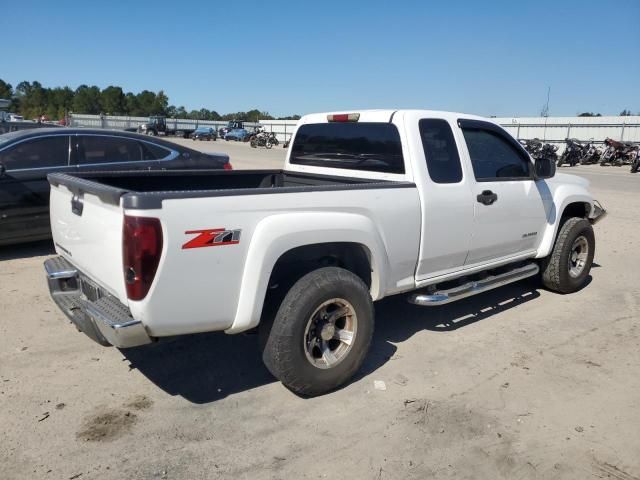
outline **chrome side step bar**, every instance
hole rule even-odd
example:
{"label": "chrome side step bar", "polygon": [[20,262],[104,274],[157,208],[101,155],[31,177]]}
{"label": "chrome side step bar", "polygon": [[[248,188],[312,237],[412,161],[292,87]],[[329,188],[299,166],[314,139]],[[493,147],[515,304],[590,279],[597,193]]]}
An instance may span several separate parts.
{"label": "chrome side step bar", "polygon": [[539,271],[539,266],[535,263],[530,263],[523,266],[513,269],[501,274],[488,276],[478,281],[471,281],[459,286],[445,290],[435,290],[422,293],[414,293],[408,299],[409,302],[420,306],[433,306],[446,304],[464,298],[478,294],[511,283],[536,275]]}

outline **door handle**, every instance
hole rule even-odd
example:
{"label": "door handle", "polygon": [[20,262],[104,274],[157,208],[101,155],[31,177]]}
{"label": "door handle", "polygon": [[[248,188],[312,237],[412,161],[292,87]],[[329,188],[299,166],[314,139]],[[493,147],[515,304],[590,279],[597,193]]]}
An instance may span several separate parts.
{"label": "door handle", "polygon": [[498,197],[498,195],[490,190],[484,190],[482,193],[477,195],[477,200],[478,202],[488,206],[491,205],[497,201]]}

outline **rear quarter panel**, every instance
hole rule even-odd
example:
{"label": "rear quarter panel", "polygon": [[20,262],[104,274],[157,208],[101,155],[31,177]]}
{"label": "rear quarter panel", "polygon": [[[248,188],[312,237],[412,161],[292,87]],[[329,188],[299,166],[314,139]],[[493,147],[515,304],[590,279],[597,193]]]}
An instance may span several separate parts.
{"label": "rear quarter panel", "polygon": [[[413,288],[420,233],[420,209],[416,188],[380,188],[376,189],[229,196],[165,200],[160,210],[127,211],[128,215],[156,216],[162,220],[164,241],[163,257],[150,292],[141,302],[128,302],[134,317],[143,321],[151,335],[162,336],[226,329],[230,334],[251,328],[258,323],[271,271],[278,258],[291,248],[314,243],[354,241],[365,245],[372,255],[373,273],[372,297],[377,300],[387,294]],[[198,235],[184,232],[211,229],[240,230],[238,243],[185,249],[184,245]]]}

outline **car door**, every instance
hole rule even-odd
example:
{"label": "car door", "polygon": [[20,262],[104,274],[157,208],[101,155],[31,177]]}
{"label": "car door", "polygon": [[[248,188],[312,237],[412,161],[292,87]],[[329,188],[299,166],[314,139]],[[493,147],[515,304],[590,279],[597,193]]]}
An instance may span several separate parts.
{"label": "car door", "polygon": [[475,179],[472,195],[474,207],[474,224],[470,249],[465,265],[472,265],[496,261],[535,252],[537,246],[547,220],[545,211],[544,190],[537,185],[533,175],[533,164],[529,156],[513,137],[494,123],[475,120],[459,120],[458,124],[462,131]]}
{"label": "car door", "polygon": [[46,136],[30,138],[9,145],[0,150],[0,162],[6,167],[6,173],[0,180],[0,242],[5,243],[22,240],[47,238],[50,234],[49,213],[49,185],[46,174],[57,172],[68,172],[73,168],[69,166],[69,135],[46,135]]}
{"label": "car door", "polygon": [[[405,122],[413,127],[408,131],[417,138],[407,143],[419,149],[411,154],[417,161],[418,169],[414,173],[421,197],[422,209],[422,230],[419,260],[416,273],[416,280],[420,281],[448,274],[462,269],[470,247],[474,216],[474,207],[470,199],[470,175],[463,167],[453,129],[457,126],[442,118],[421,118],[418,113],[408,113]],[[418,132],[413,132],[416,124]]]}
{"label": "car door", "polygon": [[86,171],[97,170],[104,171],[117,170],[154,169],[161,168],[161,163],[158,158],[159,151],[152,145],[137,139],[112,135],[88,134],[79,134],[75,138],[76,148],[75,162],[79,171]]}

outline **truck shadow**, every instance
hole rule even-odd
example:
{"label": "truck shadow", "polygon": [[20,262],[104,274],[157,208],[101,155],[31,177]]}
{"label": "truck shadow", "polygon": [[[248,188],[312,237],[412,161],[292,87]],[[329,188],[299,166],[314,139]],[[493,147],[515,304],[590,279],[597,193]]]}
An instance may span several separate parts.
{"label": "truck shadow", "polygon": [[[227,335],[223,333],[212,333],[180,337],[148,346],[121,350],[133,369],[137,369],[153,383],[170,395],[178,395],[193,403],[202,404],[213,402],[233,394],[259,387],[276,381],[263,365],[259,351],[257,335]],[[496,289],[477,296],[439,307],[420,307],[408,304],[404,295],[388,298],[376,304],[376,330],[369,355],[354,381],[370,375],[395,356],[397,349],[396,344],[401,343],[420,331],[449,332],[489,318],[540,297],[536,283],[524,281]]]}
{"label": "truck shadow", "polygon": [[0,261],[22,259],[40,256],[51,255],[55,253],[54,246],[52,240],[42,240],[15,245],[11,245],[0,247]]}

